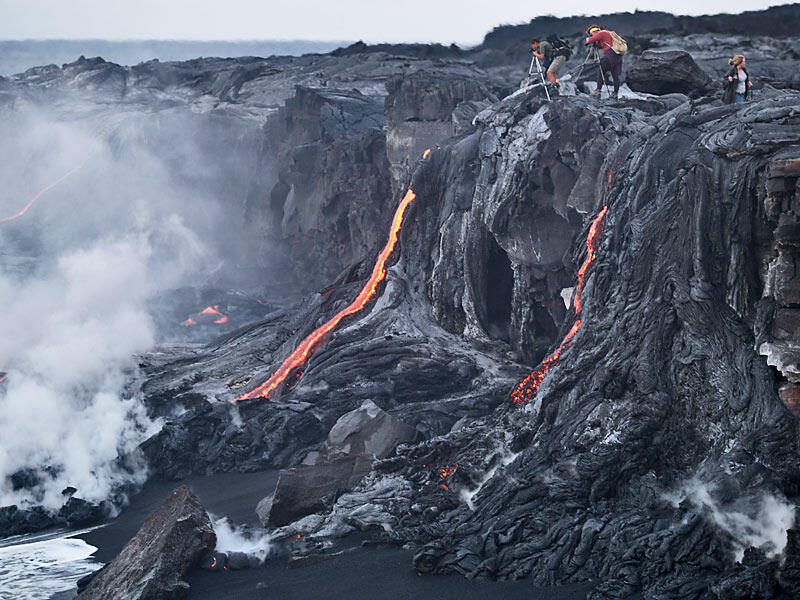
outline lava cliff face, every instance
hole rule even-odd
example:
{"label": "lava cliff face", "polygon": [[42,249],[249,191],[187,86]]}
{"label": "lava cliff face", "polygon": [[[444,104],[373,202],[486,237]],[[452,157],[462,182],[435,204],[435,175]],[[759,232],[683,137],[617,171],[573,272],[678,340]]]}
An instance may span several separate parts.
{"label": "lava cliff face", "polygon": [[[418,160],[408,181],[416,195],[399,233],[400,252],[373,307],[338,329],[279,396],[237,403],[243,424],[227,438],[222,457],[240,456],[238,465],[292,464],[326,434],[338,417],[369,399],[419,430],[429,440],[400,448],[326,515],[288,526],[306,538],[386,522],[390,539],[421,544],[414,563],[420,571],[457,572],[469,577],[532,578],[538,585],[599,579],[593,598],[624,598],[643,590],[653,598],[727,598],[743,589],[752,598],[790,597],[797,591],[798,531],[792,528],[798,495],[798,418],[777,394],[789,386],[756,349],[791,348],[785,315],[796,280],[789,265],[800,126],[796,91],[766,91],[762,101],[739,107],[672,95],[603,106],[588,98],[564,97],[547,104],[532,90],[521,90],[477,114],[473,131]],[[351,301],[368,271],[369,263],[348,271],[330,294],[319,296],[297,316],[281,315],[221,342],[199,368],[206,378],[253,374],[245,390],[266,379],[298,341]],[[535,364],[568,338],[537,391],[519,405],[510,402],[510,390],[529,372],[511,358]],[[207,415],[227,419],[221,405],[205,404],[203,426],[219,431]],[[186,438],[182,424],[168,434]],[[180,464],[177,453],[160,464]],[[163,439],[149,445],[164,451]],[[269,368],[255,366],[268,356]],[[266,449],[255,463],[255,448]]]}
{"label": "lava cliff face", "polygon": [[[755,581],[757,569],[780,569],[761,554],[734,568],[732,555],[750,539],[719,515],[742,512],[757,520],[764,504],[779,497],[791,515],[798,495],[798,420],[777,397],[777,379],[756,351],[756,336],[772,336],[760,322],[771,309],[770,289],[788,289],[789,280],[774,284],[762,267],[774,250],[786,261],[786,242],[766,242],[776,201],[788,186],[774,180],[793,171],[800,131],[795,93],[779,93],[742,111],[689,101],[650,119],[633,109],[599,108],[587,101],[569,97],[539,107],[522,93],[481,115],[482,172],[495,179],[488,189],[478,187],[471,209],[486,215],[499,188],[511,211],[538,203],[525,193],[546,163],[553,137],[571,138],[576,148],[600,147],[604,156],[594,167],[591,187],[570,191],[585,197],[594,193],[579,238],[586,239],[588,218],[607,205],[603,232],[596,245],[597,259],[587,274],[580,328],[525,409],[503,408],[499,414],[407,451],[381,467],[418,481],[421,465],[439,461],[458,466],[446,491],[428,485],[408,505],[441,506],[443,494],[467,493],[469,503],[455,503],[432,522],[413,526],[414,536],[434,538],[417,556],[417,568],[491,577],[531,577],[541,584],[601,577],[595,597],[625,597],[643,588],[653,597],[725,597],[744,581],[755,598],[795,593],[797,581]],[[442,170],[429,178],[431,189],[419,188],[420,199],[441,194],[437,182],[446,179]],[[569,136],[581,114],[596,126],[583,128],[586,137]],[[538,259],[534,237],[507,235],[506,239],[528,246]],[[515,275],[537,268],[512,255]],[[561,327],[563,335],[578,317],[569,309]],[[577,259],[583,259],[587,248],[576,245]],[[523,308],[515,296],[512,311]]]}
{"label": "lava cliff face", "polygon": [[[407,447],[378,465],[376,476],[362,484],[361,495],[394,481],[404,498],[387,503],[373,497],[375,514],[390,513],[395,539],[429,540],[415,558],[418,569],[490,577],[530,577],[540,585],[600,578],[594,597],[626,597],[643,589],[654,598],[727,597],[745,588],[750,597],[790,597],[796,591],[797,531],[791,528],[798,495],[798,419],[776,393],[781,378],[756,351],[760,341],[788,335],[774,321],[783,318],[771,295],[793,288],[793,273],[777,266],[791,253],[789,236],[800,130],[795,92],[773,92],[743,109],[711,103],[657,99],[647,112],[628,106],[599,106],[588,99],[562,98],[546,105],[532,92],[520,91],[476,116],[477,130],[423,160],[410,181],[418,199],[401,234],[401,255],[375,308],[355,325],[341,331],[311,363],[296,389],[283,397],[308,400],[317,410],[359,379],[383,402],[378,381],[391,382],[390,405],[403,418],[428,420],[402,391],[408,378],[392,346],[417,354],[416,361],[403,357],[414,370],[441,355],[442,327],[490,353],[495,363],[518,340],[533,340],[547,318],[551,334],[541,336],[543,347],[575,331],[577,307],[562,304],[562,288],[577,285],[578,269],[590,248],[597,254],[585,273],[579,329],[524,409],[503,401],[497,411],[419,445]],[[412,386],[446,408],[454,390],[416,378]],[[328,522],[369,521],[344,498],[333,509]],[[585,241],[604,206],[602,230],[589,248]],[[414,330],[428,332],[425,345],[403,343]],[[787,214],[772,238],[778,200]],[[434,371],[451,383],[458,381],[439,364]],[[485,379],[497,381],[473,353]],[[324,393],[306,391],[311,385],[325,386]],[[481,375],[466,385],[480,390]]]}

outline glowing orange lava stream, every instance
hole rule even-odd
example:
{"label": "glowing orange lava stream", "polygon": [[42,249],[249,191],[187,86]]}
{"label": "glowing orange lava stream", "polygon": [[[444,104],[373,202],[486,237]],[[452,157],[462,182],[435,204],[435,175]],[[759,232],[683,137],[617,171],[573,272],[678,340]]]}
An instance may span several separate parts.
{"label": "glowing orange lava stream", "polygon": [[215,324],[223,324],[228,321],[228,317],[218,311],[219,306],[212,306],[214,307],[209,306],[199,314],[208,314],[219,315],[219,318],[214,321]]}
{"label": "glowing orange lava stream", "polygon": [[308,336],[300,344],[284,361],[276,372],[265,382],[253,390],[238,397],[232,401],[259,398],[269,398],[269,394],[281,385],[294,369],[305,364],[313,354],[326,340],[327,335],[333,331],[343,319],[361,311],[377,292],[379,284],[386,278],[386,262],[392,253],[397,242],[405,211],[408,206],[416,197],[415,193],[409,189],[396,210],[391,224],[388,241],[378,257],[369,280],[353,302]]}
{"label": "glowing orange lava stream", "polygon": [[44,194],[52,189],[81,169],[85,163],[82,163],[77,167],[64,174],[58,179],[43,189],[34,196],[22,210],[15,214],[7,217],[0,218],[0,223],[11,221],[20,217],[26,213]]}
{"label": "glowing orange lava stream", "polygon": [[[514,389],[511,395],[513,404],[525,403],[531,400],[536,394],[549,369],[558,364],[558,359],[562,351],[568,347],[581,325],[581,320],[579,317],[566,335],[556,350],[550,355]],[[587,239],[587,256],[578,272],[578,283],[574,301],[576,315],[580,315],[582,311],[581,296],[584,286],[586,273],[590,265],[595,261],[597,257],[594,245],[595,239],[601,230],[603,219],[609,207],[605,206],[600,212],[591,225]]]}

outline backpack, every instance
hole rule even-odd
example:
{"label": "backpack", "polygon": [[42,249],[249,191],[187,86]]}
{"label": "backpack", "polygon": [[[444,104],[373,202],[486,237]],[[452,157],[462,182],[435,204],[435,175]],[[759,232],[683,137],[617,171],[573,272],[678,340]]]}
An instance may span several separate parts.
{"label": "backpack", "polygon": [[611,35],[612,41],[612,45],[611,49],[618,55],[623,55],[628,52],[627,42],[620,36],[614,31],[608,29],[608,33]]}
{"label": "backpack", "polygon": [[546,38],[553,46],[555,56],[565,56],[568,61],[572,57],[573,51],[568,41],[561,39],[556,34],[551,34]]}

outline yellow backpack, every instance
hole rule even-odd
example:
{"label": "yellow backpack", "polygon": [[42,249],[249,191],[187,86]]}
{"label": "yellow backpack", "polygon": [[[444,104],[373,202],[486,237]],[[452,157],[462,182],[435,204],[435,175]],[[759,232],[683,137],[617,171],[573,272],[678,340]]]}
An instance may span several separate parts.
{"label": "yellow backpack", "polygon": [[609,34],[611,35],[612,41],[612,45],[611,49],[618,55],[624,55],[628,49],[626,41],[614,31],[608,30]]}

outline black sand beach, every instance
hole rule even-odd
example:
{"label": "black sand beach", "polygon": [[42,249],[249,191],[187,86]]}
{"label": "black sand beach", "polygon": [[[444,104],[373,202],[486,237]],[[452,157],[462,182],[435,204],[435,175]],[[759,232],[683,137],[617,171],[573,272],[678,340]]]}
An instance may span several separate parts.
{"label": "black sand beach", "polygon": [[[189,598],[193,600],[232,598],[267,598],[279,600],[368,597],[375,600],[433,599],[473,600],[500,597],[510,600],[583,600],[593,585],[579,584],[546,589],[536,588],[526,581],[502,582],[472,581],[456,576],[418,575],[411,565],[412,551],[383,546],[361,547],[357,540],[351,543],[356,549],[323,561],[292,568],[288,567],[285,553],[269,556],[262,567],[238,571],[213,572],[196,569],[187,577],[191,587]],[[230,517],[237,524],[258,524],[254,509],[257,503],[275,484],[278,475],[277,470],[246,474],[230,473],[207,476],[195,476],[180,482],[189,486],[213,515]],[[104,563],[112,560],[139,528],[147,514],[160,505],[178,482],[149,482],[116,519],[104,526],[79,537],[98,548],[95,557]]]}

